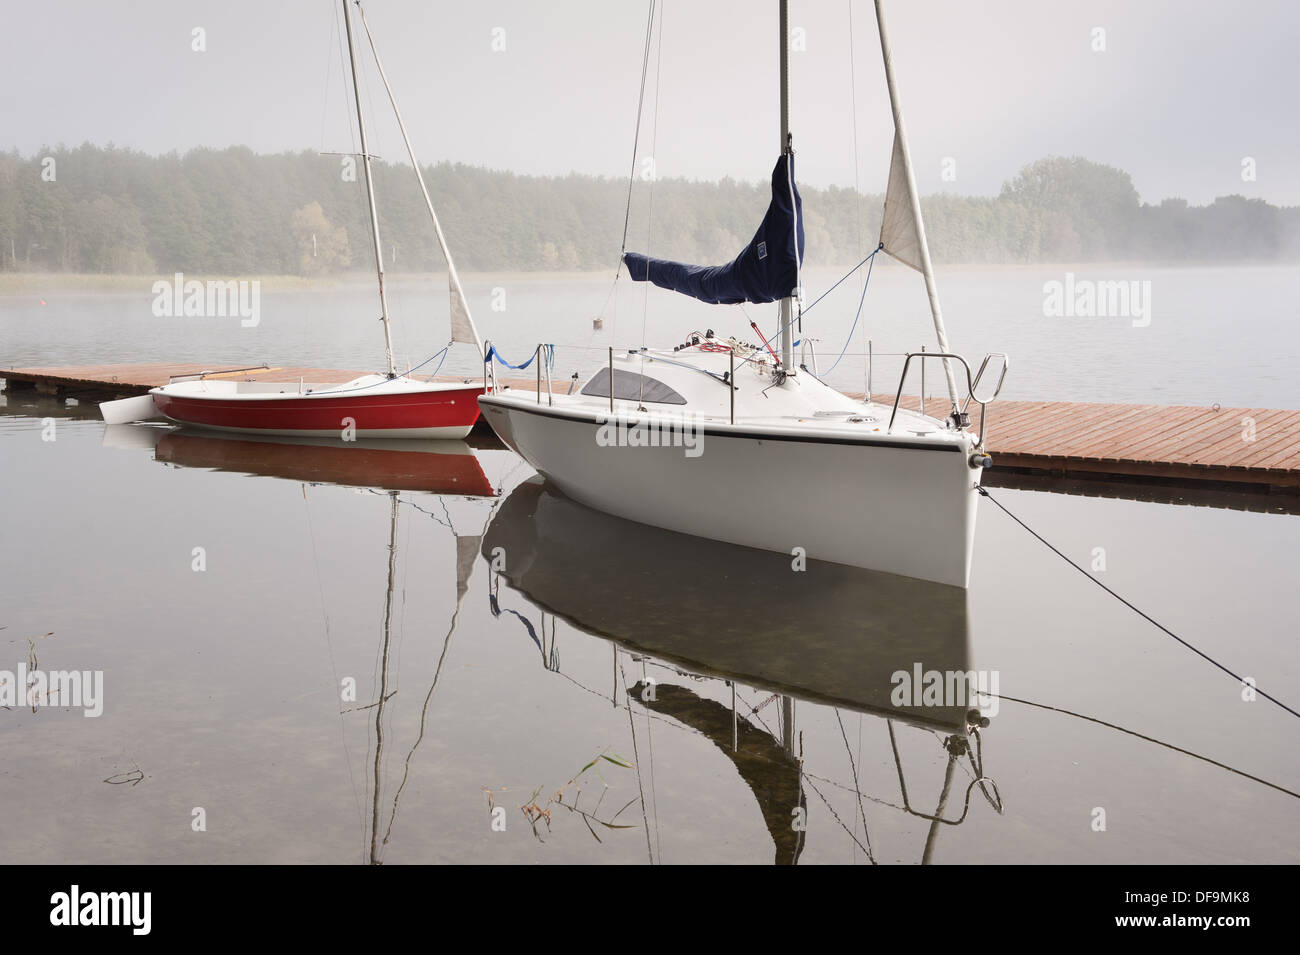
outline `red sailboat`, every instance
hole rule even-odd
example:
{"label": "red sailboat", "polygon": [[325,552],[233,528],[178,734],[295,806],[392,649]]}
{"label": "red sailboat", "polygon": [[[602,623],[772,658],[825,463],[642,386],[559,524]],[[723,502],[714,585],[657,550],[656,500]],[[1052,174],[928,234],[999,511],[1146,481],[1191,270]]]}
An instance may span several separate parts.
{"label": "red sailboat", "polygon": [[200,379],[173,383],[150,391],[158,413],[176,423],[230,432],[303,437],[345,435],[365,438],[463,439],[469,434],[479,414],[476,398],[484,391],[481,384],[423,382],[404,376],[367,375],[342,385],[297,386],[280,383]]}
{"label": "red sailboat", "polygon": [[[101,404],[105,419],[114,423],[160,415],[177,423],[230,432],[295,436],[337,436],[353,438],[461,439],[468,435],[479,415],[477,397],[484,391],[482,384],[420,380],[398,373],[395,367],[376,201],[364,114],[360,95],[349,0],[342,0],[360,143],[360,158],[367,195],[387,360],[387,373],[362,376],[343,384],[288,384],[275,382],[214,380],[201,377],[173,382],[150,391],[149,396]],[[473,345],[482,357],[484,348],[474,325],[451,255],[361,7],[357,4],[375,64],[387,92],[448,267],[450,300],[450,340],[440,356],[458,342]]]}

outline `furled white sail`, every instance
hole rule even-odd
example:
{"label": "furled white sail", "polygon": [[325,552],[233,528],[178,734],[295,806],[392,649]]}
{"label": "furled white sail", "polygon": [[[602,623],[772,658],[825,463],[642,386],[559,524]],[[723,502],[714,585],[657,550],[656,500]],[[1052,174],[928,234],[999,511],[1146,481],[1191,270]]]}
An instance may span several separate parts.
{"label": "furled white sail", "polygon": [[[449,279],[451,341],[472,344],[482,353],[483,349],[482,343],[478,336],[460,280],[436,215],[430,201],[429,208],[439,242],[447,262]],[[422,175],[420,188],[424,188]]]}
{"label": "furled white sail", "polygon": [[888,184],[883,211],[880,242],[886,252],[899,261],[918,271],[924,271],[921,247],[922,242],[913,208],[907,171],[907,165],[900,139],[896,131],[894,142]]}

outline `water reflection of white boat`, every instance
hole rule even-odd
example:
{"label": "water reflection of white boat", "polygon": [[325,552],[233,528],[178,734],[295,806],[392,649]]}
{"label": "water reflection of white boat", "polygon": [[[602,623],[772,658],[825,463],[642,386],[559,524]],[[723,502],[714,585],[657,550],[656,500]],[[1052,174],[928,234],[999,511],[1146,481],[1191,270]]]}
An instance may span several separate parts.
{"label": "water reflection of white boat", "polygon": [[790,558],[673,533],[606,515],[571,500],[535,479],[519,485],[502,503],[483,538],[483,553],[489,561],[499,547],[503,578],[535,604],[589,632],[614,640],[627,649],[676,662],[695,673],[724,676],[808,700],[884,715],[948,731],[965,731],[968,706],[894,706],[895,672],[913,673],[918,662],[927,671],[966,673],[970,668],[968,615],[965,590],[827,563],[809,562],[805,571],[794,571]]}
{"label": "water reflection of white boat", "polygon": [[[706,736],[730,760],[756,798],[780,863],[797,863],[803,848],[803,831],[791,827],[791,812],[808,808],[807,784],[795,727],[797,701],[864,713],[885,720],[904,812],[929,823],[922,861],[931,862],[940,830],[966,820],[973,795],[981,792],[999,812],[1002,800],[994,782],[984,774],[980,718],[970,683],[969,629],[965,590],[832,564],[813,563],[799,573],[783,557],[681,535],[606,515],[568,499],[536,478],[517,487],[504,499],[483,536],[481,552],[494,569],[493,610],[500,615],[497,577],[541,611],[613,643],[619,652],[661,662],[662,679],[640,679],[614,704],[657,713]],[[946,766],[937,807],[932,811],[912,805],[896,724],[942,733]],[[899,704],[897,674],[919,668],[955,675],[964,698]],[[737,711],[736,683],[770,692],[776,728]],[[559,669],[553,626],[548,647],[546,631],[515,611],[541,649],[546,669]],[[731,687],[731,708],[700,690],[700,678]],[[957,766],[969,764],[971,780],[956,796],[962,808],[950,806]]]}

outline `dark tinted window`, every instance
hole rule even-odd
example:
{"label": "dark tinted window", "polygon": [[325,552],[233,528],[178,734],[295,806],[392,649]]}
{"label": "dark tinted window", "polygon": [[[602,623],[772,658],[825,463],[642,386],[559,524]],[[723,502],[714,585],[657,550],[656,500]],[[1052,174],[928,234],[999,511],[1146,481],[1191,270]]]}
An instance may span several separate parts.
{"label": "dark tinted window", "polygon": [[[640,374],[615,368],[613,372],[614,390],[613,398],[627,400],[682,405],[686,403],[686,399],[663,382]],[[603,397],[610,397],[610,370],[606,368],[600,371],[583,387],[581,394],[588,396]]]}

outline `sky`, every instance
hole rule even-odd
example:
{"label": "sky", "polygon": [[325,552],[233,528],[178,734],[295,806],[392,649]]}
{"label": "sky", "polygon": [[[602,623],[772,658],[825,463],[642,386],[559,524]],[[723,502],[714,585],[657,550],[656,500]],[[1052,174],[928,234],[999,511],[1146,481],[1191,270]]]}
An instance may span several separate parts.
{"label": "sky", "polygon": [[[1145,202],[1180,196],[1198,205],[1230,192],[1300,206],[1300,5],[1289,0],[1127,0],[887,0],[886,16],[920,192],[992,195],[1024,165],[1046,155],[1078,155],[1128,171]],[[257,152],[351,150],[337,3],[331,0],[45,0],[7,5],[0,43],[0,148],[31,155],[52,144],[108,143],[153,153],[244,144]],[[648,4],[645,0],[551,0],[547,2],[366,0],[367,17],[421,162],[448,160],[527,174],[586,173],[624,178],[630,169]],[[768,175],[779,146],[777,0],[661,0],[641,134],[641,155],[653,155],[658,176],[759,181]],[[801,182],[883,192],[893,134],[873,4],[864,0],[791,0],[791,118]],[[363,58],[363,94],[373,135],[371,151],[386,159],[403,159],[403,147],[366,49]],[[1254,180],[1242,178],[1245,161],[1253,163]],[[196,28],[206,49],[194,50]]]}

